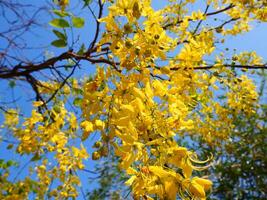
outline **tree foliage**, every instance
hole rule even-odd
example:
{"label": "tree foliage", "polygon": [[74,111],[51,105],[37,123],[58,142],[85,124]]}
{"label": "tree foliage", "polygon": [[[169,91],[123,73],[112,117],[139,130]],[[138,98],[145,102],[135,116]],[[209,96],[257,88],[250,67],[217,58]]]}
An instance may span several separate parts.
{"label": "tree foliage", "polygon": [[212,172],[215,176],[215,185],[213,194],[219,197],[227,196],[228,199],[264,199],[267,191],[265,187],[267,174],[264,170],[266,166],[267,162],[265,155],[266,151],[265,142],[266,144],[266,118],[267,120],[266,111],[266,103],[262,103],[257,109],[257,112],[248,118],[242,114],[236,116],[234,123],[235,124],[235,128],[232,134],[231,139],[220,151],[217,151],[218,158],[216,163]]}
{"label": "tree foliage", "polygon": [[[32,197],[39,199],[49,198],[62,199],[86,197],[81,185],[81,172],[89,172],[87,159],[102,161],[110,157],[104,167],[114,166],[115,175],[123,173],[122,177],[109,182],[104,176],[114,178],[105,167],[99,170],[102,189],[89,193],[90,199],[117,198],[121,195],[115,191],[110,195],[105,189],[110,184],[122,183],[126,179],[125,184],[129,191],[127,196],[136,199],[204,199],[212,194],[212,179],[216,188],[214,195],[223,193],[226,189],[222,187],[216,187],[216,181],[221,181],[220,173],[230,169],[234,175],[245,172],[241,179],[251,179],[257,186],[263,163],[258,168],[258,162],[265,163],[262,152],[262,141],[266,131],[263,110],[259,110],[259,95],[252,77],[256,70],[263,70],[267,68],[262,58],[254,52],[234,52],[230,55],[221,50],[226,39],[249,31],[252,24],[256,22],[262,23],[267,21],[266,2],[253,0],[211,0],[198,2],[194,0],[177,1],[168,0],[159,9],[149,0],[116,0],[80,1],[80,8],[90,13],[95,25],[93,32],[84,28],[88,19],[74,13],[68,0],[55,2],[58,9],[52,9],[53,19],[47,22],[50,26],[55,39],[50,44],[60,49],[60,54],[39,61],[18,59],[8,47],[1,58],[0,78],[9,81],[11,87],[16,87],[17,83],[29,84],[35,97],[32,103],[31,113],[23,113],[18,109],[0,105],[4,115],[4,119],[1,128],[2,141],[7,143],[7,151],[29,158],[29,162],[22,166],[22,170],[27,170],[27,177],[12,177],[12,169],[21,164],[11,161],[1,160],[0,199],[24,199]],[[74,31],[87,31],[92,36],[90,41],[81,41],[74,36]],[[77,74],[81,68],[87,68],[95,67],[95,74],[86,73],[79,79]],[[241,178],[233,179],[229,172],[223,180],[234,186]],[[228,194],[235,198],[241,192],[244,199],[248,192],[245,186],[245,192],[237,189]],[[250,156],[256,156],[252,165],[242,158],[246,152]],[[257,177],[248,170],[244,166],[257,169]],[[224,164],[212,170],[213,162],[220,162]],[[191,5],[199,5],[203,10],[194,10]],[[243,171],[233,170],[233,166],[240,166]],[[254,194],[253,186],[248,185],[249,190]],[[209,169],[216,177],[209,177]],[[191,146],[195,142],[203,147]],[[228,161],[234,157],[233,163]],[[243,140],[247,145],[242,145]]]}

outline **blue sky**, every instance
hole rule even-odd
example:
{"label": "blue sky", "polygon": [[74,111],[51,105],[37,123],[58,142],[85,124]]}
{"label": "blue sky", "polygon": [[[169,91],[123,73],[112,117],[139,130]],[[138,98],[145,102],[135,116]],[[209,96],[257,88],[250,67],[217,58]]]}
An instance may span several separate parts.
{"label": "blue sky", "polygon": [[[263,24],[255,23],[253,25],[254,29],[251,31],[237,37],[228,37],[223,48],[229,48],[231,53],[235,48],[238,52],[245,51],[255,51],[267,61],[267,43],[266,39],[267,33],[267,23]],[[40,49],[36,49],[22,50],[23,54],[30,58],[42,59],[45,52],[51,54],[57,55],[66,50],[67,49],[59,49],[49,46],[50,42],[56,37],[52,33],[50,26],[47,25],[41,28],[37,27],[30,33],[25,34],[23,38],[30,46],[39,47],[43,47]],[[0,102],[5,101],[11,101],[14,99],[18,99],[17,104],[21,111],[29,115],[31,110],[30,101],[32,97],[31,88],[27,85],[20,83],[12,90],[8,87],[9,82],[4,80],[0,80]],[[76,29],[74,37],[77,38],[79,34],[79,44],[85,43],[87,46],[94,33],[94,25],[95,23],[92,17],[88,12],[88,10],[78,11],[73,14],[81,15],[86,19],[86,23],[84,29]],[[22,159],[27,162],[28,157],[20,158],[16,155],[5,149],[5,145],[1,144],[0,151],[0,158],[9,159]],[[75,77],[83,77],[85,73],[88,75],[94,73],[96,67],[84,62],[81,69],[76,73]],[[51,16],[44,13],[40,13],[40,22],[45,24],[51,20]],[[24,0],[23,3],[35,4],[38,7],[47,1],[44,0],[36,1]],[[82,171],[81,174],[83,184],[87,186],[87,174],[82,174]],[[0,32],[6,28],[7,26],[0,17],[0,22],[2,25]],[[159,7],[167,1],[157,1],[154,7]],[[87,169],[92,169],[93,165],[90,159],[87,163]],[[6,45],[2,39],[0,39],[0,46]],[[20,174],[22,177],[26,175],[26,170]],[[0,125],[3,120],[3,116],[0,114]],[[74,8],[77,6],[74,2],[70,7]],[[92,5],[93,8],[96,5]]]}

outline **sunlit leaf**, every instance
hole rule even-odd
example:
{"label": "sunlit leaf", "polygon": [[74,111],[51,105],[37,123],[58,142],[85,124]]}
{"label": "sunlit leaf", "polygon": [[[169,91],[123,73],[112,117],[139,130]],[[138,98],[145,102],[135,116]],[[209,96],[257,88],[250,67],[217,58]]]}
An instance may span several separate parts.
{"label": "sunlit leaf", "polygon": [[70,27],[69,23],[64,19],[54,19],[48,23],[50,24],[50,25],[57,28],[65,28]]}
{"label": "sunlit leaf", "polygon": [[61,40],[56,40],[51,43],[53,46],[61,48],[68,46],[67,45],[66,41],[59,39]]}
{"label": "sunlit leaf", "polygon": [[74,27],[78,28],[82,28],[84,26],[85,22],[83,18],[77,17],[72,17],[72,22]]}

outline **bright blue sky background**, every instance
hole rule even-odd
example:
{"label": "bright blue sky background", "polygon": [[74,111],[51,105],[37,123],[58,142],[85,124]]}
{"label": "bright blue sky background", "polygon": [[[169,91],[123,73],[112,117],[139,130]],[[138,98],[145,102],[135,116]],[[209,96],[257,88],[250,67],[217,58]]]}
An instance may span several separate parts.
{"label": "bright blue sky background", "polygon": [[[255,51],[267,61],[267,43],[266,39],[267,33],[267,23],[263,24],[254,23],[254,29],[250,32],[237,37],[230,37],[227,39],[223,48],[229,48],[232,53],[233,49],[237,49],[237,52],[244,51]],[[36,60],[42,60],[43,56],[45,52],[51,54],[57,55],[61,52],[63,52],[67,49],[59,49],[52,47],[49,45],[52,40],[57,38],[52,33],[50,25],[47,25],[42,28],[37,27],[30,33],[25,34],[23,38],[30,46],[37,47],[44,47],[44,48],[32,50],[23,50],[23,54],[30,58],[36,58]],[[8,85],[8,81],[0,80],[0,102],[7,101],[12,101],[12,99],[18,99],[17,104],[21,111],[27,114],[29,114],[31,110],[30,100],[32,97],[31,89],[28,85],[17,83],[19,85],[12,91]],[[77,29],[74,30],[75,34],[74,37],[80,36],[79,45],[83,42],[88,46],[89,43],[94,34],[94,27],[95,23],[87,9],[82,10],[76,8],[81,6],[73,3],[70,8],[74,10],[74,14],[84,16],[86,23],[84,28],[79,30]],[[75,77],[82,77],[86,74],[92,74],[95,70],[95,66],[85,63],[80,70],[76,73]],[[11,153],[11,151],[6,150],[4,143],[1,143],[0,152],[0,158],[9,159],[21,159],[16,155]],[[44,12],[41,12],[39,16],[40,23],[47,24],[52,18]],[[32,1],[28,0],[24,0],[23,3],[33,4],[38,7],[39,6],[45,4],[45,0]],[[88,188],[87,176],[92,176],[91,174],[87,174],[83,172],[80,172],[83,184]],[[8,27],[0,17],[0,25],[1,23],[0,32]],[[164,1],[154,1],[155,7],[159,7],[166,2]],[[89,159],[86,168],[91,170],[93,167],[91,160]],[[23,157],[22,160],[23,160],[22,164],[28,162],[29,157]],[[7,44],[0,38],[0,47]],[[21,177],[26,175],[27,170],[22,170]],[[0,124],[3,120],[3,116],[0,114]],[[88,144],[89,153],[91,149]],[[95,4],[91,7],[94,8]],[[16,174],[15,170],[13,174]]]}

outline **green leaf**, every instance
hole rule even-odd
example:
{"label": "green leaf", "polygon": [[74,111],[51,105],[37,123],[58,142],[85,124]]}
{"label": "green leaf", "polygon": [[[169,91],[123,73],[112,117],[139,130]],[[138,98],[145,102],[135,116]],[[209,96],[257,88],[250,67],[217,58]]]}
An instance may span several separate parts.
{"label": "green leaf", "polygon": [[66,39],[67,39],[65,34],[61,33],[60,31],[54,30],[53,31],[54,33],[58,38],[63,40],[66,41]]}
{"label": "green leaf", "polygon": [[7,149],[12,149],[14,145],[13,144],[9,144],[7,147]]}
{"label": "green leaf", "polygon": [[85,46],[86,45],[82,44],[78,52],[76,53],[79,55],[83,55],[86,49],[85,50]]}
{"label": "green leaf", "polygon": [[50,25],[57,28],[63,28],[70,27],[69,23],[65,20],[63,19],[54,19],[48,23],[50,24]]}
{"label": "green leaf", "polygon": [[77,107],[81,106],[82,102],[82,99],[77,97],[77,98],[74,99],[73,104],[73,105]]}
{"label": "green leaf", "polygon": [[9,87],[14,88],[16,86],[16,82],[12,80],[10,81],[9,82]]}
{"label": "green leaf", "polygon": [[67,44],[65,40],[63,40],[59,39],[61,40],[56,40],[51,43],[53,46],[57,47],[62,48],[67,46]]}
{"label": "green leaf", "polygon": [[84,23],[84,19],[79,17],[72,17],[72,22],[74,27],[78,28],[82,28],[83,27],[85,22]]}
{"label": "green leaf", "polygon": [[57,9],[53,10],[52,10],[54,14],[59,15],[57,16],[63,17],[70,16],[70,13],[60,10],[55,10]]}
{"label": "green leaf", "polygon": [[3,167],[5,163],[3,159],[0,159],[0,169],[3,168]]}
{"label": "green leaf", "polygon": [[92,1],[93,0],[83,0],[84,3],[83,8],[89,5]]}
{"label": "green leaf", "polygon": [[224,99],[228,98],[224,95],[220,95],[222,96],[219,96],[216,98],[220,99]]}
{"label": "green leaf", "polygon": [[61,108],[57,105],[56,104],[53,108],[53,109],[56,113],[60,113],[61,112]]}
{"label": "green leaf", "polygon": [[79,88],[73,88],[74,93],[77,95],[83,95],[83,90]]}
{"label": "green leaf", "polygon": [[37,161],[41,159],[41,157],[37,152],[31,159],[31,161]]}
{"label": "green leaf", "polygon": [[6,164],[7,166],[8,167],[9,167],[13,165],[14,165],[14,161],[10,160],[9,161],[8,160]]}

